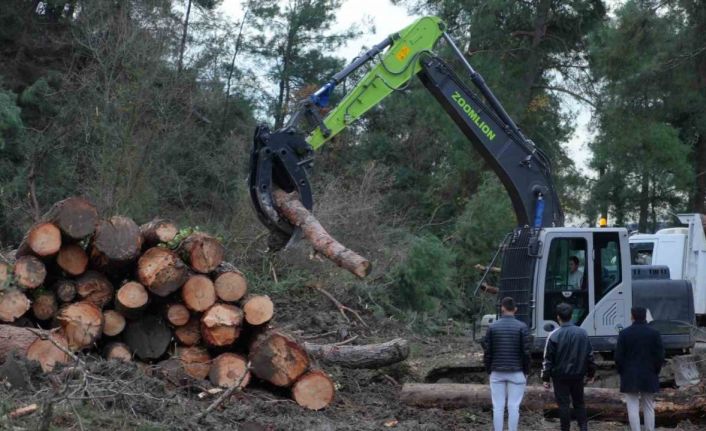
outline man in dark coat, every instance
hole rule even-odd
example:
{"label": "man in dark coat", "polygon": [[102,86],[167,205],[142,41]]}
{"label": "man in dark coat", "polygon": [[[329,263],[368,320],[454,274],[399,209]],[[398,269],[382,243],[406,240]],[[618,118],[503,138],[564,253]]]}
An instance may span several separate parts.
{"label": "man in dark coat", "polygon": [[654,395],[659,389],[659,374],[664,361],[665,354],[660,333],[655,329],[647,325],[645,307],[633,307],[631,313],[632,325],[623,330],[619,334],[615,356],[615,361],[621,378],[620,391],[625,394],[631,431],[640,431],[640,404],[643,410],[645,431],[654,431],[655,426],[654,403]]}
{"label": "man in dark coat", "polygon": [[561,326],[548,336],[545,347],[542,377],[546,389],[550,388],[549,381],[553,381],[555,398],[559,407],[561,431],[569,431],[571,418],[570,399],[576,412],[576,417],[581,431],[587,431],[587,413],[584,400],[584,378],[588,376],[588,383],[592,383],[596,370],[591,343],[585,330],[573,324],[571,320],[573,310],[572,306],[566,303],[561,303],[556,306],[557,319]]}
{"label": "man in dark coat", "polygon": [[529,373],[531,342],[527,325],[514,317],[516,310],[515,301],[510,296],[501,300],[501,317],[489,326],[482,343],[484,351],[484,362],[486,369],[490,375],[490,385],[493,408],[494,431],[502,431],[505,407],[507,403],[508,415],[508,431],[514,431],[518,430],[519,416],[519,407],[522,400],[526,385],[526,375]]}

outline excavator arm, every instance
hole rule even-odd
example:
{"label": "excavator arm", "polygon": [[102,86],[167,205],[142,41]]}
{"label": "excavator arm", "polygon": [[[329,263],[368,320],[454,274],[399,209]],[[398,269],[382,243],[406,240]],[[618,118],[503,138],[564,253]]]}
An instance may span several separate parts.
{"label": "excavator arm", "polygon": [[[265,225],[285,238],[289,238],[295,229],[277,214],[271,193],[278,186],[288,192],[297,191],[304,206],[312,209],[313,199],[307,173],[311,168],[315,151],[393,92],[407,86],[416,75],[442,106],[501,180],[509,194],[520,226],[538,227],[563,225],[563,216],[552,180],[550,163],[541,151],[520,131],[479,75],[470,65],[445,31],[445,24],[437,17],[423,17],[398,33],[392,35],[355,60],[310,97],[302,102],[287,124],[273,133],[265,126],[258,126],[251,155],[250,194],[258,216]],[[321,117],[319,109],[327,104],[330,95],[335,87],[363,65],[372,61],[377,57],[381,58],[325,117]],[[433,54],[433,48],[442,37],[448,43],[467,71],[470,79],[480,95],[472,92],[441,58]]]}

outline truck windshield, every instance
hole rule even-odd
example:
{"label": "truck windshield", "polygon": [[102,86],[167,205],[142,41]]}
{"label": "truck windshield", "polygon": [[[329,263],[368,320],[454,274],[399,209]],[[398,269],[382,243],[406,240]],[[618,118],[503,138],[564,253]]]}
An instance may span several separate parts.
{"label": "truck windshield", "polygon": [[630,243],[631,263],[633,265],[651,265],[653,262],[654,242],[641,242],[639,243]]}

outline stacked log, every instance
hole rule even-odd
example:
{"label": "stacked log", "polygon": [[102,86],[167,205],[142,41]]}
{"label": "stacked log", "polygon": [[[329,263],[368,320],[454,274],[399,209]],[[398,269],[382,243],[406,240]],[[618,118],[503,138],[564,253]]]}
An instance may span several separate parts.
{"label": "stacked log", "polygon": [[[209,379],[215,386],[244,389],[253,381],[290,389],[295,401],[306,408],[317,410],[325,407],[333,401],[335,391],[332,379],[321,370],[313,370],[307,350],[291,336],[268,326],[274,316],[274,303],[268,296],[250,293],[245,275],[224,259],[225,249],[218,239],[204,232],[187,230],[180,232],[174,223],[163,219],[155,219],[140,226],[127,216],[101,218],[93,205],[83,198],[69,198],[55,204],[42,220],[29,229],[12,262],[0,262],[0,323],[0,362],[6,352],[13,349],[33,360],[38,360],[44,371],[50,371],[59,363],[68,363],[73,352],[92,351],[101,353],[105,358],[123,361],[137,360],[164,366],[165,372],[196,379]],[[10,326],[20,322],[25,326],[38,326],[43,331]]]}

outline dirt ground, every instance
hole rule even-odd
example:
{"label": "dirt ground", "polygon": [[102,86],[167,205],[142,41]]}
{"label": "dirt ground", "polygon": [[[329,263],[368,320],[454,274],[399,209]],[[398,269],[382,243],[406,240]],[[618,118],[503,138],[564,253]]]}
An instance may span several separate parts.
{"label": "dirt ground", "polygon": [[[273,296],[277,311],[277,325],[301,337],[320,343],[335,342],[357,336],[356,345],[384,341],[397,337],[406,337],[411,343],[411,357],[403,363],[377,370],[355,370],[323,366],[334,378],[338,391],[334,404],[317,413],[303,409],[290,400],[285,390],[274,390],[256,382],[212,412],[198,423],[194,417],[207,408],[214,398],[199,399],[197,394],[209,387],[207,382],[195,382],[183,387],[174,387],[159,378],[151,376],[135,364],[124,364],[86,357],[86,370],[72,372],[59,377],[44,376],[33,364],[11,361],[0,367],[0,381],[5,385],[0,391],[0,430],[155,430],[246,430],[250,431],[299,430],[323,431],[336,430],[438,430],[443,431],[492,429],[491,412],[467,409],[451,410],[409,408],[398,402],[399,385],[406,382],[435,381],[479,382],[484,377],[472,366],[464,370],[464,363],[478,364],[479,348],[468,331],[450,327],[448,333],[434,336],[418,336],[406,326],[391,319],[375,319],[357,299],[340,292],[340,301],[360,310],[367,327],[351,318],[350,323],[324,297],[301,291]],[[524,430],[558,429],[558,420],[544,417],[541,412],[522,412],[520,428]],[[36,402],[39,408],[34,414],[12,420],[5,418],[7,412]],[[592,421],[591,430],[627,430],[623,424]],[[701,425],[685,422],[664,429],[692,430],[703,429]],[[15,379],[11,386],[6,377]]]}

